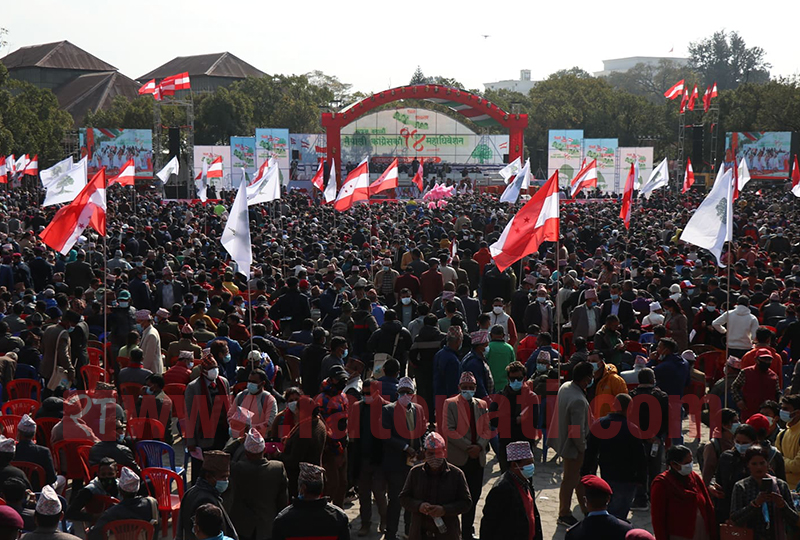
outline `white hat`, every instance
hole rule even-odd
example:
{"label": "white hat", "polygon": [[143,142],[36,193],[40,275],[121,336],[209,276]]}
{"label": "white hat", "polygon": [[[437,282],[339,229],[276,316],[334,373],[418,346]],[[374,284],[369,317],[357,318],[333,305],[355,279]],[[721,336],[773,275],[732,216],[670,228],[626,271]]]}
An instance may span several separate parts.
{"label": "white hat", "polygon": [[416,386],[414,380],[409,377],[402,377],[398,383],[397,390],[399,391],[402,389],[408,389],[412,392],[416,392]]}
{"label": "white hat", "polygon": [[685,350],[681,355],[682,358],[688,362],[692,362],[696,361],[696,354],[694,351],[690,350]]}
{"label": "white hat", "polygon": [[129,467],[123,467],[121,471],[119,482],[119,489],[128,493],[135,493],[139,491],[140,485],[140,478]]}
{"label": "white hat", "polygon": [[681,288],[679,284],[672,284],[670,287],[670,293],[681,293]]}
{"label": "white hat", "polygon": [[649,308],[651,312],[657,311],[662,309],[660,302],[656,301],[652,302],[651,301]]}
{"label": "white hat", "polygon": [[36,505],[36,513],[43,515],[51,516],[60,514],[62,510],[62,506],[59,498],[54,489],[49,485],[45,485],[42,489],[41,494]]}
{"label": "white hat", "polygon": [[0,453],[14,453],[16,448],[15,441],[14,439],[10,438],[0,435]]}
{"label": "white hat", "polygon": [[248,433],[245,439],[244,446],[245,451],[254,454],[260,454],[264,452],[265,446],[265,442],[261,434],[255,428],[251,428]]}
{"label": "white hat", "polygon": [[35,433],[37,429],[37,425],[31,418],[28,414],[24,414],[22,418],[18,424],[18,431],[26,433]]}

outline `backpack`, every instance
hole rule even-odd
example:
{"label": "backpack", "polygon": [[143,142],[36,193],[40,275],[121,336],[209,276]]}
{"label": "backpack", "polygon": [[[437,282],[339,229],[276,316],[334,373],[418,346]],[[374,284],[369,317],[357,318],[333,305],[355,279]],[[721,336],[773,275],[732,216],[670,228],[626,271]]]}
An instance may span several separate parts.
{"label": "backpack", "polygon": [[708,444],[712,445],[715,451],[716,456],[718,459],[722,451],[721,450],[721,444],[719,439],[714,438],[708,443],[700,444],[695,453],[695,461],[697,462],[700,469],[702,471],[704,464],[704,452],[705,448]]}

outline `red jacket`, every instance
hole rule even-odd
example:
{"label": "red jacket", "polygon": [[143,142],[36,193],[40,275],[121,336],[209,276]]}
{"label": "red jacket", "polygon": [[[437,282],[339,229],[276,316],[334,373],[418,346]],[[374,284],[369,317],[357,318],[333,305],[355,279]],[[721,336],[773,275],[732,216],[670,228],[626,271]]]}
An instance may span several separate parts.
{"label": "red jacket", "polygon": [[492,259],[491,253],[488,248],[481,248],[478,252],[474,254],[473,258],[479,265],[480,269],[480,273],[482,276],[485,267]]}
{"label": "red jacket", "polygon": [[443,290],[443,278],[440,271],[430,269],[422,273],[420,280],[421,298],[430,305],[432,305],[435,299],[440,295]]}
{"label": "red jacket", "polygon": [[717,540],[717,526],[715,516],[714,507],[706,487],[699,475],[693,472],[685,479],[670,469],[656,476],[651,487],[651,519],[656,540],[669,540],[671,535],[689,538],[694,538],[695,518],[698,508],[703,518],[708,536],[712,540]]}

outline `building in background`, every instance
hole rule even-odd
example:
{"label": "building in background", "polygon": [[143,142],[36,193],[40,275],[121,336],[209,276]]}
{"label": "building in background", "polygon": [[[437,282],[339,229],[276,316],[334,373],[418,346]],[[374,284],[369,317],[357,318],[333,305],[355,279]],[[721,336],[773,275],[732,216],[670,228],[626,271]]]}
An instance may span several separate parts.
{"label": "building in background", "polygon": [[[221,87],[226,87],[235,82],[250,77],[262,77],[266,74],[232,54],[228,52],[211,54],[177,57],[136,79],[142,84],[154,78],[158,84],[163,78],[176,74],[188,72],[193,92],[212,92]],[[181,90],[176,94],[180,96]]]}
{"label": "building in background", "polygon": [[10,78],[30,83],[39,88],[52,90],[56,96],[60,106],[72,115],[77,125],[81,124],[86,113],[108,108],[117,94],[132,99],[137,97],[139,85],[135,81],[118,72],[117,68],[65,40],[59,42],[23,47],[3,57],[0,61],[8,70]]}
{"label": "building in background", "polygon": [[604,70],[592,74],[596,77],[602,77],[607,76],[614,72],[626,72],[633,68],[640,63],[656,67],[663,60],[667,60],[672,62],[679,67],[687,66],[689,62],[689,58],[675,57],[661,57],[635,56],[622,58],[603,60]]}
{"label": "building in background", "polygon": [[520,72],[520,76],[519,80],[507,80],[485,83],[484,84],[486,90],[507,90],[521,93],[527,95],[530,91],[537,83],[539,81],[531,81],[531,71],[528,69],[522,69]]}

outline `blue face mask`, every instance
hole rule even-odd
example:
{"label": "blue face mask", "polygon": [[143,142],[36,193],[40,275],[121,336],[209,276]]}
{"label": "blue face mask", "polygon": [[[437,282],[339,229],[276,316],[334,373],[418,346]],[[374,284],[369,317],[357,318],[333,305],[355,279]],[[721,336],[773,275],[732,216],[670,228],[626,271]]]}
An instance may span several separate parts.
{"label": "blue face mask", "polygon": [[707,305],[706,308],[709,312],[711,312],[715,311],[716,307],[717,306]]}
{"label": "blue face mask", "polygon": [[475,390],[461,390],[461,395],[464,399],[469,400],[473,398],[475,394]]}
{"label": "blue face mask", "polygon": [[735,422],[731,424],[731,429],[730,431],[735,433],[736,430],[740,427],[741,423],[739,422]]}
{"label": "blue face mask", "polygon": [[256,383],[252,382],[248,382],[247,385],[247,389],[250,394],[255,394],[259,392],[259,385]]}
{"label": "blue face mask", "polygon": [[610,298],[615,301],[619,299],[619,295],[617,294],[612,294],[611,293]]}
{"label": "blue face mask", "polygon": [[537,372],[543,372],[547,371],[548,367],[546,364],[542,364],[538,363],[537,362],[536,367]]}
{"label": "blue face mask", "polygon": [[514,391],[520,391],[523,385],[523,381],[519,381],[515,380],[516,381],[510,381],[509,384],[510,388]]}
{"label": "blue face mask", "polygon": [[343,353],[342,358],[346,358],[348,356],[349,350],[347,349],[345,349]]}
{"label": "blue face mask", "polygon": [[67,333],[72,333],[74,331],[75,327],[70,327],[67,331],[69,332]]}
{"label": "blue face mask", "polygon": [[593,387],[594,382],[594,378],[592,378],[587,386],[587,389],[591,387],[592,385]]}
{"label": "blue face mask", "polygon": [[788,423],[791,419],[791,414],[789,411],[781,410],[779,414],[780,418],[784,423]]}
{"label": "blue face mask", "polygon": [[220,480],[216,481],[215,486],[216,490],[220,493],[224,493],[227,489],[229,484],[229,480]]}
{"label": "blue face mask", "polygon": [[224,363],[229,363],[231,360],[231,356],[232,355],[228,354],[222,359]]}
{"label": "blue face mask", "polygon": [[743,444],[735,443],[735,447],[737,452],[740,454],[744,455],[747,450],[753,445],[751,444]]}
{"label": "blue face mask", "polygon": [[145,387],[147,388],[145,390],[148,395],[152,395],[154,394],[153,390],[149,387]]}
{"label": "blue face mask", "polygon": [[599,363],[595,362],[590,362],[591,366],[592,364],[593,372],[596,372],[599,368]]}
{"label": "blue face mask", "polygon": [[524,477],[528,479],[532,478],[535,472],[535,465],[531,463],[526,465],[521,468],[521,472]]}

